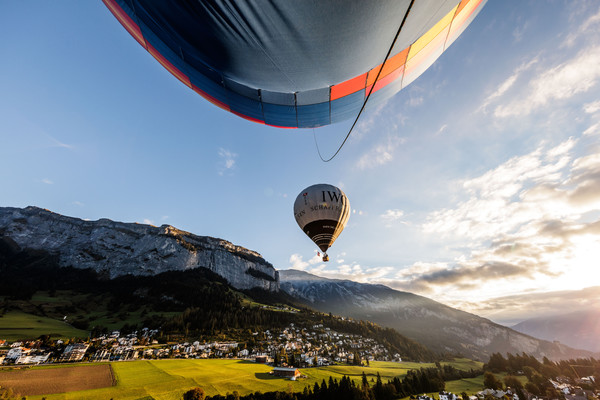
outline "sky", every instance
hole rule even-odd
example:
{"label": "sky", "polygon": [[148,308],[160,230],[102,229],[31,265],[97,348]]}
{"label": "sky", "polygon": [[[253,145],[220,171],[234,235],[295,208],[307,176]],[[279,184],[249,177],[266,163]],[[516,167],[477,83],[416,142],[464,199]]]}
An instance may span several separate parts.
{"label": "sky", "polygon": [[[345,147],[331,163],[319,159],[315,142],[324,156],[333,154],[348,131],[351,121],[317,129],[279,129],[249,122],[213,106],[170,75],[124,29],[100,1],[0,1],[0,145],[0,206],[15,207],[37,206],[68,216],[94,220],[102,218],[156,225],[168,224],[195,234],[222,238],[256,251],[278,269],[297,268],[326,277],[384,284],[396,289],[412,292],[505,324],[548,313],[567,312],[600,304],[600,55],[600,5],[597,1],[537,0],[489,0],[477,18],[432,67],[409,86],[381,105],[367,109]],[[329,252],[331,261],[325,264],[316,256],[317,248],[296,225],[292,212],[294,199],[305,187],[318,183],[329,183],[343,188],[353,209],[347,226]]]}

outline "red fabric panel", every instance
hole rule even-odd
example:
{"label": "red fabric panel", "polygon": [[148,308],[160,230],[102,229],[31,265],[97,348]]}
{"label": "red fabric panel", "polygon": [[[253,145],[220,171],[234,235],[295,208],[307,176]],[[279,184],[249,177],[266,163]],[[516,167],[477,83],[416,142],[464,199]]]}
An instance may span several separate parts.
{"label": "red fabric panel", "polygon": [[336,85],[332,86],[331,89],[330,100],[334,100],[356,92],[364,88],[366,83],[367,73],[363,74]]}
{"label": "red fabric panel", "polygon": [[113,0],[102,0],[107,7],[128,32],[136,39],[140,45],[147,49],[146,43],[142,33],[139,27],[119,5]]}

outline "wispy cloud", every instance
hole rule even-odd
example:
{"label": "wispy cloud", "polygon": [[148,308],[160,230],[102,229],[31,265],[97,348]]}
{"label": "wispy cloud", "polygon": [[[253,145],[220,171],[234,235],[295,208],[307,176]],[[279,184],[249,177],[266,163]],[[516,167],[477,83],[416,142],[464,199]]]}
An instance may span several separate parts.
{"label": "wispy cloud", "polygon": [[42,183],[50,185],[54,184],[55,183],[51,180],[47,178],[45,178],[41,180]]}
{"label": "wispy cloud", "polygon": [[584,104],[584,111],[589,114],[593,114],[599,111],[600,111],[600,100]]}
{"label": "wispy cloud", "polygon": [[402,223],[406,223],[401,221],[400,221],[404,215],[404,211],[397,209],[389,209],[379,216],[386,222],[386,227],[391,227],[394,222],[399,221]]}
{"label": "wispy cloud", "polygon": [[542,108],[555,101],[570,99],[577,94],[586,92],[595,87],[600,79],[600,45],[581,50],[573,59],[538,73],[537,77],[530,81],[523,96],[515,96],[514,99],[505,104],[497,106],[494,111],[494,116],[502,118],[506,117],[527,115]]}
{"label": "wispy cloud", "polygon": [[380,143],[371,148],[369,151],[359,158],[356,167],[361,170],[369,169],[383,165],[393,161],[396,149],[406,141],[404,138],[390,137],[383,143]]}
{"label": "wispy cloud", "polygon": [[393,287],[452,300],[448,293],[470,291],[474,297],[482,298],[501,294],[508,289],[514,291],[547,282],[545,286],[547,290],[580,285],[581,276],[587,276],[587,284],[600,284],[600,276],[589,276],[600,254],[600,154],[575,155],[581,150],[577,139],[570,138],[551,148],[542,146],[527,154],[513,158],[482,175],[460,183],[466,198],[457,203],[455,207],[431,212],[422,227],[426,234],[446,237],[457,246],[465,246],[470,250],[452,261],[440,263],[419,262],[401,271],[386,282]]}
{"label": "wispy cloud", "polygon": [[532,68],[539,61],[537,57],[532,59],[516,68],[514,72],[503,82],[498,86],[496,90],[485,99],[481,107],[480,106],[480,111],[486,112],[488,107],[492,102],[501,97],[512,88],[522,74]]}
{"label": "wispy cloud", "polygon": [[298,254],[293,254],[290,258],[290,269],[296,269],[304,271],[323,277],[331,279],[343,279],[366,283],[376,281],[384,277],[394,270],[392,267],[388,267],[366,268],[356,263],[348,264],[344,264],[342,259],[338,258],[338,265],[334,266],[323,263],[321,258],[316,253],[309,261],[304,261],[302,256]]}
{"label": "wispy cloud", "polygon": [[223,175],[228,172],[230,172],[235,169],[237,154],[229,150],[223,148],[219,148],[218,155],[221,159],[219,166],[219,175]]}

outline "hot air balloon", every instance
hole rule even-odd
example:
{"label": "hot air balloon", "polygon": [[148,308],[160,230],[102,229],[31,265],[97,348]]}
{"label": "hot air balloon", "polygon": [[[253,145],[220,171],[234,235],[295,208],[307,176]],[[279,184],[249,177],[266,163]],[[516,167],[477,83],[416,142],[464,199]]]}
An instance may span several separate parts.
{"label": "hot air balloon", "polygon": [[415,80],[451,45],[481,10],[487,0],[235,0],[102,0],[132,36],[161,64],[180,81],[212,103],[241,117],[258,123],[287,128],[309,128],[331,124],[356,116],[372,89],[369,106],[381,103]]}
{"label": "hot air balloon", "polygon": [[326,252],[332,245],[344,228],[349,218],[350,210],[350,205],[346,196],[342,190],[332,185],[326,184],[317,184],[304,189],[297,197],[294,204],[294,214],[296,221],[300,227],[305,233],[323,252],[323,261],[329,261]]}

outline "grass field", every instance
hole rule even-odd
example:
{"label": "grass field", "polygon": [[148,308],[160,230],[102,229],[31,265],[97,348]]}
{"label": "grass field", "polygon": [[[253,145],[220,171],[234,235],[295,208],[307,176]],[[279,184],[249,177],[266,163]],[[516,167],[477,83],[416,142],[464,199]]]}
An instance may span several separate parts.
{"label": "grass field", "polygon": [[16,311],[11,311],[0,317],[0,339],[4,339],[8,341],[13,341],[27,339],[34,339],[44,334],[50,334],[55,338],[67,338],[76,337],[87,338],[88,332],[74,328],[67,324],[61,321]]}
{"label": "grass field", "polygon": [[[202,387],[208,395],[221,394],[237,391],[242,395],[257,391],[267,391],[284,390],[301,391],[307,385],[313,386],[315,382],[327,381],[330,375],[339,380],[344,374],[360,382],[363,370],[369,379],[375,378],[378,371],[384,381],[397,376],[403,377],[409,369],[430,367],[434,364],[414,363],[373,362],[369,367],[342,365],[304,369],[300,371],[308,378],[293,381],[269,375],[270,366],[242,360],[190,360],[171,359],[167,360],[122,362],[111,363],[117,382],[116,386],[68,393],[44,395],[48,400],[66,400],[83,399],[96,400],[113,398],[114,399],[135,400],[149,396],[157,400],[180,400],[183,393],[193,387]],[[482,377],[469,380],[447,382],[448,391],[472,393],[481,390]],[[449,364],[465,369],[480,367],[480,363],[468,360],[458,360]],[[41,399],[42,396],[32,396],[28,399]]]}

